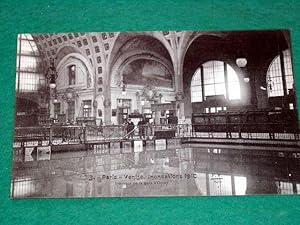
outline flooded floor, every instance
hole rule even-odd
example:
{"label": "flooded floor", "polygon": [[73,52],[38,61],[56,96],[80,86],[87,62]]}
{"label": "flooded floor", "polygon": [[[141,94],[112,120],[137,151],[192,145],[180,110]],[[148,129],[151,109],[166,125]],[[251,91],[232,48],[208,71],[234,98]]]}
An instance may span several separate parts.
{"label": "flooded floor", "polygon": [[39,157],[33,157],[31,152],[21,160],[14,162],[11,189],[12,198],[39,197],[97,197],[104,196],[109,197],[138,196],[197,196],[271,194],[295,194],[300,193],[300,154],[297,149],[287,149],[283,150],[268,148],[217,146],[196,146],[182,145],[174,147],[154,149],[148,149],[144,147],[143,151],[136,152],[129,148],[121,153],[116,149],[110,149],[109,151],[95,150],[58,153],[45,152]]}

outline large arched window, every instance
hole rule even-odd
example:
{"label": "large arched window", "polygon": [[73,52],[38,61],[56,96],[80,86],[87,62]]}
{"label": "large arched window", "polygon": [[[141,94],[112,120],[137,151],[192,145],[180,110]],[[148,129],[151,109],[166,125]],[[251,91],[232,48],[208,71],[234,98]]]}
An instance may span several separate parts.
{"label": "large arched window", "polygon": [[36,92],[40,86],[45,84],[45,76],[43,72],[42,64],[38,49],[35,42],[30,34],[18,34],[17,59],[16,82],[16,92]]}
{"label": "large arched window", "polygon": [[285,92],[287,94],[289,89],[293,88],[294,79],[293,81],[293,75],[291,59],[290,51],[289,50],[285,50],[280,54],[274,58],[274,59],[270,65],[268,70],[267,73],[267,87],[268,97],[272,97],[283,96]]}
{"label": "large arched window", "polygon": [[221,61],[208,61],[200,66],[196,71],[192,78],[191,85],[191,102],[201,102],[206,99],[207,95],[208,96],[224,95],[225,98],[231,100],[240,99],[240,88],[239,79],[236,73],[233,68],[229,65]]}

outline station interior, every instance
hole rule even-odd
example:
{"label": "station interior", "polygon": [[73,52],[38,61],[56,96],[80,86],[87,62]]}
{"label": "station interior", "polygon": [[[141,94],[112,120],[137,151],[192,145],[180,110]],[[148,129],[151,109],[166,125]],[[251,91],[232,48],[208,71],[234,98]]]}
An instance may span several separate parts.
{"label": "station interior", "polygon": [[296,194],[300,192],[300,159],[298,117],[290,35],[289,30],[260,30],[256,31],[178,31],[122,32],[62,33],[44,34],[19,34],[17,38],[15,123],[14,132],[11,194],[12,198],[37,197],[164,196],[274,194]]}

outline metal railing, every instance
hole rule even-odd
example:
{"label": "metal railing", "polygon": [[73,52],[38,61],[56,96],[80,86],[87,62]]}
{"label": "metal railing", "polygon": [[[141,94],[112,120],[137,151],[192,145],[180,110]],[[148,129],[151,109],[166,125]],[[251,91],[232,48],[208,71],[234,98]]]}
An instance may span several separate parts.
{"label": "metal railing", "polygon": [[94,141],[102,141],[113,140],[117,140],[125,136],[126,134],[126,126],[120,125],[109,125],[105,126],[87,126],[85,127],[86,133],[86,140],[87,142]]}
{"label": "metal railing", "polygon": [[40,142],[44,140],[49,140],[51,135],[50,134],[51,130],[50,127],[16,127],[14,131],[14,142],[21,143],[25,141],[30,142]]}
{"label": "metal railing", "polygon": [[14,146],[28,146],[28,143],[33,143],[33,145],[41,145],[49,143],[51,145],[85,143],[115,141],[120,141],[128,139],[141,139],[146,140],[150,139],[171,138],[212,138],[235,139],[247,139],[292,140],[299,140],[299,133],[289,129],[282,131],[283,124],[278,124],[275,126],[271,124],[261,124],[261,128],[257,128],[257,125],[249,124],[240,124],[235,124],[201,125],[182,124],[172,125],[149,125],[135,126],[128,130],[126,125],[113,125],[99,126],[95,125],[83,126],[61,126],[39,127],[25,127],[15,128],[14,142]]}

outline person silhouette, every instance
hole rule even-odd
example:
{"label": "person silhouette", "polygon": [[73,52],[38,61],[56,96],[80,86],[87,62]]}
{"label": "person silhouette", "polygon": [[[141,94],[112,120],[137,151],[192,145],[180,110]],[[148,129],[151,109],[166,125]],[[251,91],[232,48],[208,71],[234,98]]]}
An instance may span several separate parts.
{"label": "person silhouette", "polygon": [[134,126],[135,126],[133,122],[132,122],[130,118],[127,120],[126,126],[127,124],[127,134],[130,139],[133,139],[134,132],[133,129],[134,131]]}

